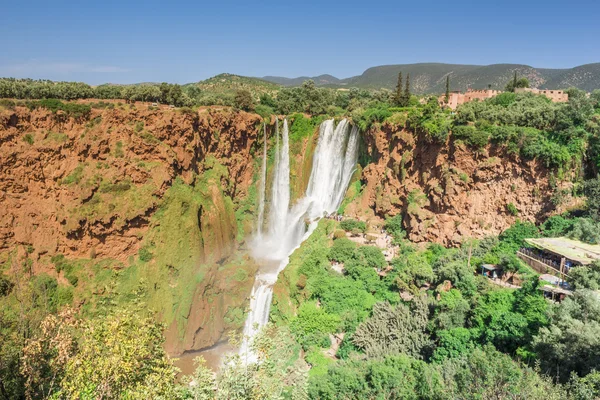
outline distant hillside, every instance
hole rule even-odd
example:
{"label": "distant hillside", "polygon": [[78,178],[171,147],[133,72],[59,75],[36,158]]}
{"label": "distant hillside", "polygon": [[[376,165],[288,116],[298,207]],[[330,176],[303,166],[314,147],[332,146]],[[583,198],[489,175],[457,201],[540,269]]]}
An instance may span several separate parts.
{"label": "distant hillside", "polygon": [[485,66],[435,63],[420,63],[416,64],[385,65],[369,68],[361,75],[344,79],[339,79],[329,75],[323,75],[311,78],[307,77],[292,78],[268,77],[262,78],[286,86],[297,86],[307,79],[312,79],[321,86],[353,87],[375,89],[395,89],[398,73],[410,74],[411,88],[415,93],[442,93],[445,89],[446,76],[450,76],[451,90],[482,89],[490,87],[494,89],[503,89],[508,80],[513,77],[515,70],[518,75],[527,77],[533,87],[557,89],[561,88],[576,87],[588,91],[600,88],[600,63],[584,65],[569,69],[555,69],[535,68],[530,66],[518,64],[494,64]]}
{"label": "distant hillside", "polygon": [[209,91],[216,94],[223,93],[232,93],[238,90],[248,90],[255,95],[259,95],[263,93],[272,93],[280,89],[280,85],[275,83],[264,80],[259,78],[247,77],[232,74],[224,73],[199,82],[186,85],[194,85],[203,91]]}
{"label": "distant hillside", "polygon": [[326,74],[313,77],[308,77],[306,76],[294,78],[289,78],[273,76],[267,76],[261,79],[279,84],[285,86],[297,86],[301,85],[304,81],[309,80],[313,80],[318,85],[323,86],[340,84],[341,80],[331,75]]}

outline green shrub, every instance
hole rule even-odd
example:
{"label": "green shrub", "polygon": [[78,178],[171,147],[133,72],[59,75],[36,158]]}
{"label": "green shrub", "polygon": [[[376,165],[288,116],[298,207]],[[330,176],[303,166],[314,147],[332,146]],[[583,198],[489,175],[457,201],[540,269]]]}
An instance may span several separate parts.
{"label": "green shrub", "polygon": [[346,233],[345,231],[340,229],[336,229],[334,232],[333,238],[336,239],[346,238]]}
{"label": "green shrub", "polygon": [[506,207],[508,212],[512,215],[514,216],[518,216],[519,215],[519,211],[515,205],[511,202],[512,203],[508,203]]}
{"label": "green shrub", "polygon": [[357,230],[363,233],[365,233],[367,229],[367,227],[366,222],[352,219],[345,219],[340,222],[340,226],[343,230],[347,232],[355,230]]}
{"label": "green shrub", "polygon": [[395,245],[399,243],[406,237],[406,233],[403,228],[403,218],[401,214],[394,215],[396,216],[386,218],[384,226],[385,230],[393,237]]}
{"label": "green shrub", "polygon": [[24,139],[22,140],[30,145],[32,145],[34,142],[34,138],[32,134],[30,133],[26,134],[25,134],[22,139]]}
{"label": "green shrub", "polygon": [[452,133],[454,138],[462,141],[466,144],[477,149],[483,148],[488,144],[490,136],[488,132],[482,130],[478,130],[475,126],[469,125],[458,125],[453,128]]}
{"label": "green shrub", "polygon": [[358,260],[362,266],[370,268],[375,268],[380,269],[387,265],[385,258],[380,248],[373,246],[362,246],[357,249],[357,256]]}
{"label": "green shrub", "polygon": [[143,247],[139,249],[138,254],[140,261],[144,262],[148,262],[152,260],[153,256],[153,254],[145,247]]}
{"label": "green shrub", "polygon": [[364,110],[358,110],[352,114],[352,119],[355,124],[359,127],[362,132],[366,131],[375,123],[379,122],[379,123],[383,122],[393,114],[389,109],[389,105],[384,103],[380,103]]}
{"label": "green shrub", "polygon": [[14,100],[6,99],[0,99],[0,107],[3,107],[8,109],[12,109],[16,106],[16,102],[12,101]]}
{"label": "green shrub", "polygon": [[134,131],[137,133],[141,132],[144,128],[144,122],[142,121],[137,121],[134,126]]}
{"label": "green shrub", "polygon": [[114,154],[115,157],[120,158],[124,157],[123,144],[121,141],[117,141],[115,149]]}
{"label": "green shrub", "polygon": [[329,259],[344,263],[355,257],[356,243],[345,237],[334,240],[333,245],[330,249],[328,257]]}
{"label": "green shrub", "polygon": [[63,179],[61,180],[61,184],[65,185],[69,185],[74,183],[78,185],[83,177],[84,166],[83,164],[79,164],[70,174]]}
{"label": "green shrub", "polygon": [[255,113],[266,119],[275,114],[275,110],[269,106],[261,104],[260,104],[255,107]]}

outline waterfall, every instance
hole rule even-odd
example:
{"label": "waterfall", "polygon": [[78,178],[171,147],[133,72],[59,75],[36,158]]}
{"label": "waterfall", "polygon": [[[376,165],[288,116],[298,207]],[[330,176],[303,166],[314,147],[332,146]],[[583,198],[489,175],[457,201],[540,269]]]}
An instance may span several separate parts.
{"label": "waterfall", "polygon": [[341,203],[350,180],[354,172],[358,154],[358,129],[344,119],[336,127],[333,119],[322,122],[320,127],[318,142],[314,153],[311,173],[305,196],[297,201],[290,210],[289,152],[288,121],[284,120],[282,135],[282,146],[279,148],[279,136],[277,131],[275,168],[273,175],[272,197],[269,213],[269,230],[260,237],[256,237],[252,242],[253,255],[261,267],[256,277],[251,297],[249,313],[244,328],[244,338],[239,352],[247,362],[254,362],[256,358],[249,348],[250,342],[259,329],[266,324],[268,320],[274,285],[278,275],[288,263],[290,254],[315,230],[320,218],[337,210]]}
{"label": "waterfall", "polygon": [[263,127],[263,156],[261,170],[259,200],[258,225],[257,234],[259,238],[262,237],[262,232],[264,224],[264,211],[265,205],[266,183],[267,156],[267,144],[266,125],[264,122]]}
{"label": "waterfall", "polygon": [[289,209],[290,195],[290,180],[289,175],[290,171],[289,146],[289,137],[287,119],[284,119],[281,142],[281,148],[280,145],[278,131],[277,129],[276,159],[273,184],[272,189],[272,197],[270,211],[270,228],[269,235],[276,237],[284,233],[286,221],[286,215]]}

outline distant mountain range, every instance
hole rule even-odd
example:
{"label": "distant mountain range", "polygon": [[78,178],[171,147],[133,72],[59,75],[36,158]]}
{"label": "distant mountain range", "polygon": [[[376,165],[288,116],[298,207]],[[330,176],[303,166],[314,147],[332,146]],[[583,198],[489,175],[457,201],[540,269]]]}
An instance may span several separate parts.
{"label": "distant mountain range", "polygon": [[305,80],[312,79],[318,86],[333,87],[351,87],[375,89],[394,89],[397,82],[398,73],[402,72],[404,77],[410,73],[411,90],[416,93],[440,93],[445,91],[446,76],[450,77],[451,90],[483,89],[490,87],[494,89],[503,89],[505,85],[514,75],[515,70],[519,77],[527,77],[532,87],[555,89],[563,89],[574,87],[588,91],[600,88],[600,63],[587,64],[567,69],[558,69],[536,68],[530,66],[518,64],[494,64],[485,66],[475,65],[432,63],[420,63],[377,66],[370,68],[358,76],[342,79],[327,74],[314,77],[303,77],[291,78],[271,76],[260,78],[284,86],[300,86]]}

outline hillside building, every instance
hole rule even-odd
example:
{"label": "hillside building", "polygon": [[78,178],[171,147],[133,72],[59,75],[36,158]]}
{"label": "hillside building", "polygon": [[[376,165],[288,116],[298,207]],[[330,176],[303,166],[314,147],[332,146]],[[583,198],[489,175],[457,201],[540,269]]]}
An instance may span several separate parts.
{"label": "hillside building", "polygon": [[600,261],[600,245],[594,245],[563,237],[556,238],[545,238],[525,239],[526,243],[531,247],[521,249],[517,252],[517,256],[523,261],[539,273],[555,275],[564,281],[566,276],[573,267],[589,265],[594,262]]}
{"label": "hillside building", "polygon": [[[482,101],[486,99],[494,97],[503,92],[502,91],[489,89],[475,90],[469,89],[466,93],[462,93],[459,91],[454,91],[450,92],[447,105],[450,109],[454,110],[460,105],[472,101],[476,99]],[[441,105],[446,105],[445,98],[445,93],[438,98]]]}
{"label": "hillside building", "polygon": [[[449,93],[448,101],[446,104],[446,95],[444,94],[438,97],[440,105],[449,107],[450,109],[455,110],[460,105],[475,100],[482,101],[486,99],[492,98],[504,92],[490,89],[475,90],[469,89],[466,93],[462,93],[459,91],[453,91]],[[550,99],[553,102],[568,102],[568,94],[562,90],[558,90],[527,88],[517,88],[514,93],[532,93],[538,95],[543,95]]]}
{"label": "hillside building", "polygon": [[569,98],[567,93],[562,90],[554,90],[544,89],[542,90],[534,88],[516,88],[514,93],[531,93],[545,96],[553,102],[568,102]]}

